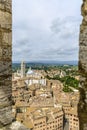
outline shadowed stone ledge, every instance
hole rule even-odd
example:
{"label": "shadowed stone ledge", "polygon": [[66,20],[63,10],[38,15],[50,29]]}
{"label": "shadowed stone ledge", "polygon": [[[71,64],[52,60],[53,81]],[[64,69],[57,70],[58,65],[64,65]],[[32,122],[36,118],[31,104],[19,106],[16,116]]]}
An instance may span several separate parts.
{"label": "shadowed stone ledge", "polygon": [[1,130],[31,130],[27,128],[20,123],[21,122],[15,121],[17,122],[13,122],[10,126],[6,126],[6,127],[0,129]]}

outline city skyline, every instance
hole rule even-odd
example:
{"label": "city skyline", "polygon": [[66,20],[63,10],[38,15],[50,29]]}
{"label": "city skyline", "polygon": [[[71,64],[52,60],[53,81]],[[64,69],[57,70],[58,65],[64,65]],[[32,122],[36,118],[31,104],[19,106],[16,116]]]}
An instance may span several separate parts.
{"label": "city skyline", "polygon": [[78,52],[79,30],[79,26],[81,23],[82,18],[80,13],[80,9],[82,1],[81,0],[74,1],[76,0],[71,1],[67,0],[66,2],[63,0],[64,1],[51,0],[50,2],[45,0],[37,1],[39,0],[30,1],[32,0],[26,1],[22,0],[16,1],[13,0],[13,61],[19,61],[23,60],[28,61],[42,61],[46,60],[59,61],[67,61],[78,60]]}

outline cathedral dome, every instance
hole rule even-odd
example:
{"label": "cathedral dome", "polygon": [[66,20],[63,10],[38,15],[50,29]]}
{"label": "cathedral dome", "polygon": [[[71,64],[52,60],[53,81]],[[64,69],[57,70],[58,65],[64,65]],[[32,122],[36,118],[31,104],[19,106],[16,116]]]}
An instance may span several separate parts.
{"label": "cathedral dome", "polygon": [[33,69],[32,71],[30,67],[27,73],[27,75],[30,75],[34,73]]}

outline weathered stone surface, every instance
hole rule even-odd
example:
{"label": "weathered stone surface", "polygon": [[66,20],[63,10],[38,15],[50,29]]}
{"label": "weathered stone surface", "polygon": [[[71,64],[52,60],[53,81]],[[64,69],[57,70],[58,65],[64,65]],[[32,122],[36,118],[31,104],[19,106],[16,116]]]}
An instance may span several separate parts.
{"label": "weathered stone surface", "polygon": [[0,0],[0,10],[3,10],[7,12],[11,13],[11,3],[12,5],[11,0]]}
{"label": "weathered stone surface", "polygon": [[12,35],[11,37],[12,33],[12,16],[11,11],[12,13],[11,6],[11,0],[0,0],[0,127],[3,127],[4,125],[11,124],[12,122],[12,111],[11,113],[12,108],[11,107],[12,103],[11,99],[12,91],[12,81],[11,83],[12,79],[12,72],[11,68],[12,64],[11,60],[12,50]]}
{"label": "weathered stone surface", "polygon": [[16,121],[17,122],[12,123],[12,125],[10,127],[11,130],[15,130],[16,127],[16,130],[28,130],[30,129],[26,128],[20,123]]}
{"label": "weathered stone surface", "polygon": [[24,126],[19,122],[18,123],[17,121],[13,123],[9,126],[7,126],[1,129],[0,130],[31,130],[29,129]]}
{"label": "weathered stone surface", "polygon": [[79,117],[80,123],[80,130],[87,130],[87,0],[83,0],[82,11],[83,19],[80,29],[80,40],[79,55],[79,71],[81,75],[80,80],[80,100],[78,106]]}

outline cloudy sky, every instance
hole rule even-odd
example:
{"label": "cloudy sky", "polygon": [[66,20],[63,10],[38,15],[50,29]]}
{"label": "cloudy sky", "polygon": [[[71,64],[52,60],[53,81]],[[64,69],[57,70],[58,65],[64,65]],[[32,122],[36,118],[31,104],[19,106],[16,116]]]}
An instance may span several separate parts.
{"label": "cloudy sky", "polygon": [[81,11],[80,11],[82,0],[13,0],[13,61],[19,61],[23,60],[26,61],[39,61],[46,60],[65,61],[78,60],[78,56],[79,34],[79,26],[81,23],[82,18],[81,15]]}

